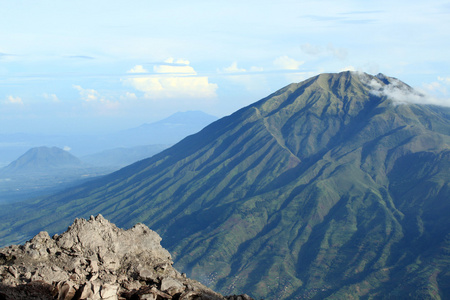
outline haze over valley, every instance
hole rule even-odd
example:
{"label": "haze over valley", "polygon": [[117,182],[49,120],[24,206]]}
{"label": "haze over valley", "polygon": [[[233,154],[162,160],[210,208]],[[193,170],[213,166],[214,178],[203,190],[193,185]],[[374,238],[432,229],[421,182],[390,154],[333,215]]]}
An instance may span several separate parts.
{"label": "haze over valley", "polygon": [[[0,170],[0,203],[5,203],[28,199],[51,194],[69,186],[73,186],[90,179],[110,173],[132,163],[152,156],[189,135],[197,132],[217,118],[199,111],[189,111],[187,112],[179,112],[155,123],[145,124],[138,127],[104,135],[72,136],[47,136],[21,135],[20,140],[14,140],[15,136],[3,136],[3,146],[0,150],[4,154],[3,158],[12,157],[18,157]],[[67,145],[62,147],[35,146],[45,143]],[[86,154],[77,157],[71,153]],[[26,151],[24,153],[19,156],[20,151]]]}

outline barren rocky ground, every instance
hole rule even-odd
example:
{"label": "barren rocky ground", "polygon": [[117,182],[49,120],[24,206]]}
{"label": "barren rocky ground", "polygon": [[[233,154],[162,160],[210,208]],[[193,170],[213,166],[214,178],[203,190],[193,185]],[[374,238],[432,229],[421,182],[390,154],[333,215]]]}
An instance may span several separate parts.
{"label": "barren rocky ground", "polygon": [[47,232],[41,232],[31,240],[20,246],[11,246],[0,249],[0,299],[57,299],[61,300],[78,299],[140,299],[144,300],[159,299],[252,299],[246,295],[225,297],[213,291],[196,281],[187,278],[172,267],[173,262],[170,253],[160,245],[161,237],[143,224],[138,224],[128,230],[120,229],[99,215],[88,220],[78,218],[63,234],[50,237]]}

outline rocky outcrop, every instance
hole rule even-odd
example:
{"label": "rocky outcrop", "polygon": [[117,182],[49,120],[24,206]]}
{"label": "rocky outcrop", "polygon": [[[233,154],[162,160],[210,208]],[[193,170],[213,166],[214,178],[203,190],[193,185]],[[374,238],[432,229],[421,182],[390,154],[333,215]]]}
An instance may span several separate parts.
{"label": "rocky outcrop", "polygon": [[160,245],[161,237],[141,223],[128,230],[120,229],[99,215],[88,220],[78,218],[63,234],[50,237],[47,232],[41,232],[31,240],[20,246],[12,246],[0,249],[0,299],[56,299],[60,300],[79,299],[106,299],[110,300],[129,299],[155,300],[160,299],[212,299],[252,299],[246,295],[225,297],[207,288],[198,282],[188,278],[174,269],[170,253]]}

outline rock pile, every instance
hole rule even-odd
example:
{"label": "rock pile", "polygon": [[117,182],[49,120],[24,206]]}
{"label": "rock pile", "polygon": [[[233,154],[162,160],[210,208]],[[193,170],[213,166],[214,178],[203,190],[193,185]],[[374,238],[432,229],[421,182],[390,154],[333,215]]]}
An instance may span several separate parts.
{"label": "rock pile", "polygon": [[63,234],[50,237],[47,232],[41,232],[31,240],[20,246],[12,246],[0,249],[0,299],[56,299],[60,300],[91,299],[106,299],[110,300],[129,299],[145,300],[174,299],[184,300],[191,299],[252,299],[246,295],[225,297],[209,289],[198,282],[187,278],[172,267],[173,262],[170,253],[160,245],[161,237],[141,223],[128,230],[120,229],[99,215],[88,220],[78,218]]}

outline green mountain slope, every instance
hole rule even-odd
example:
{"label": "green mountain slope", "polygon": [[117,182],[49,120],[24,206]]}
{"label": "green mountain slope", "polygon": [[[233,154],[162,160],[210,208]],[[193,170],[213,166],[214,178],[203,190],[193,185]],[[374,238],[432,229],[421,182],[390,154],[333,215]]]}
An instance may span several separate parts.
{"label": "green mountain slope", "polygon": [[389,297],[396,298],[450,298],[450,185],[450,123],[448,109],[421,105],[396,103],[391,95],[418,96],[410,87],[393,78],[345,72],[337,74],[322,74],[300,83],[290,85],[265,98],[218,121],[150,159],[141,161],[103,178],[41,201],[9,208],[9,214],[0,213],[0,233],[3,243],[21,240],[40,230],[61,231],[76,217],[101,213],[120,226],[128,227],[142,221],[163,236],[163,245],[173,254],[178,268],[225,294],[243,292],[268,299],[303,299]]}

